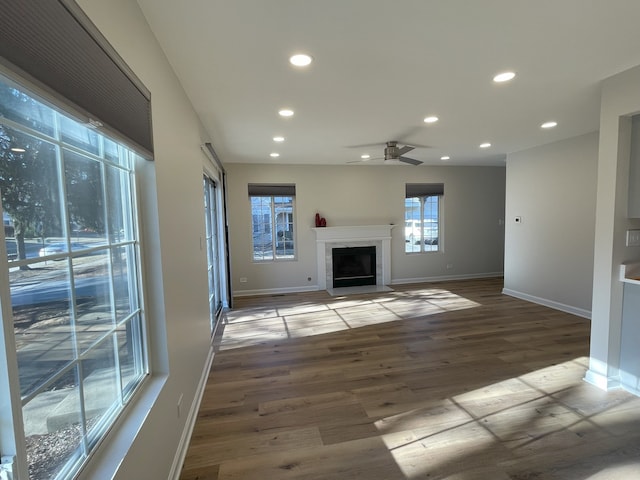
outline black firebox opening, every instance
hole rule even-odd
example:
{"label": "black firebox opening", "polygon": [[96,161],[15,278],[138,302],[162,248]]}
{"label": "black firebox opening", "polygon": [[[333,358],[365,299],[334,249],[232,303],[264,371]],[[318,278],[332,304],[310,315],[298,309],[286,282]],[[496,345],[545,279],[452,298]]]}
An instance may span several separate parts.
{"label": "black firebox opening", "polygon": [[333,248],[332,251],[333,288],[369,285],[376,285],[376,246]]}

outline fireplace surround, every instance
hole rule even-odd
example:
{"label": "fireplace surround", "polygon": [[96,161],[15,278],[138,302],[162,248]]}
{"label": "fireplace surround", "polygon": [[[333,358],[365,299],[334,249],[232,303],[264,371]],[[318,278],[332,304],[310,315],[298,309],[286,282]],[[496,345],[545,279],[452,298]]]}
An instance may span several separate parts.
{"label": "fireplace surround", "polygon": [[366,225],[364,226],[341,226],[313,228],[316,234],[317,250],[317,262],[318,288],[324,290],[333,286],[333,275],[332,252],[333,248],[375,247],[376,251],[375,272],[375,285],[382,287],[391,283],[391,231],[394,225]]}

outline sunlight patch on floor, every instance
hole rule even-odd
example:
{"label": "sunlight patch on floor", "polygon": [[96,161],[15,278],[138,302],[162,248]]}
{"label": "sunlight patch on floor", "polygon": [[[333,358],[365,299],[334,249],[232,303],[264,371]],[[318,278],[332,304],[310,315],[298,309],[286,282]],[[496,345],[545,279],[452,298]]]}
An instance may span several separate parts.
{"label": "sunlight patch on floor", "polygon": [[225,350],[259,344],[263,344],[288,338],[300,338],[338,332],[348,329],[365,327],[370,325],[421,318],[428,322],[429,317],[444,312],[476,308],[482,305],[441,288],[426,288],[409,291],[393,291],[376,295],[349,295],[319,298],[318,301],[308,301],[275,307],[268,304],[263,307],[256,307],[227,312],[225,316],[224,335],[220,349]]}
{"label": "sunlight patch on floor", "polygon": [[640,459],[638,462],[621,465],[617,465],[606,468],[599,472],[585,479],[586,480],[625,480],[640,479]]}
{"label": "sunlight patch on floor", "polygon": [[[427,478],[482,478],[482,474],[490,474],[491,478],[526,478],[519,476],[505,476],[512,464],[516,470],[528,467],[535,469],[536,458],[557,462],[559,467],[572,462],[571,453],[562,453],[564,448],[575,448],[574,456],[579,455],[580,448],[587,448],[590,442],[604,442],[623,433],[620,429],[634,429],[640,421],[640,414],[626,392],[605,392],[580,381],[584,374],[588,358],[582,357],[553,365],[448,398],[432,401],[430,405],[381,418],[374,424],[402,472],[410,479]],[[591,476],[586,475],[583,480],[625,480],[640,477],[640,461],[617,466],[613,455],[612,465]]]}

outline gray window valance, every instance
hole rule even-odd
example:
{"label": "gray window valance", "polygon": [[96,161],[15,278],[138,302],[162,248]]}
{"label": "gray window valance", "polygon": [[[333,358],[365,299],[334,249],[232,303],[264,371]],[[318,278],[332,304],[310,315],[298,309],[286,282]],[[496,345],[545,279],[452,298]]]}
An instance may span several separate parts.
{"label": "gray window valance", "polygon": [[249,183],[248,186],[248,192],[249,196],[295,196],[295,184],[253,184]]}
{"label": "gray window valance", "polygon": [[422,184],[406,184],[406,198],[422,197],[426,196],[443,195],[444,193],[444,183],[424,183]]}
{"label": "gray window valance", "polygon": [[0,0],[0,62],[40,88],[56,103],[60,102],[61,107],[68,106],[88,119],[99,122],[109,130],[133,144],[149,156],[153,153],[150,94],[73,0]]}

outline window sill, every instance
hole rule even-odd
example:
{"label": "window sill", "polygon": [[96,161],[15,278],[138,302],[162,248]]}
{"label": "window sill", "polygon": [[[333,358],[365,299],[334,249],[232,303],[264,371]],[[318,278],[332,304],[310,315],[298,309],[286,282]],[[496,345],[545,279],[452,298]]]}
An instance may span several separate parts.
{"label": "window sill", "polygon": [[86,463],[77,476],[77,480],[89,480],[99,478],[113,478],[128,452],[134,443],[137,436],[144,424],[149,413],[153,408],[168,378],[166,374],[150,376],[143,383],[129,405],[125,407],[123,412],[112,426],[110,431],[104,438],[101,443],[90,455]]}

